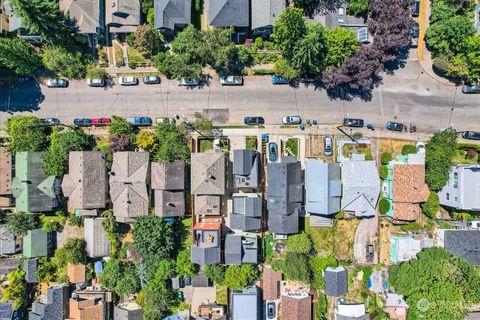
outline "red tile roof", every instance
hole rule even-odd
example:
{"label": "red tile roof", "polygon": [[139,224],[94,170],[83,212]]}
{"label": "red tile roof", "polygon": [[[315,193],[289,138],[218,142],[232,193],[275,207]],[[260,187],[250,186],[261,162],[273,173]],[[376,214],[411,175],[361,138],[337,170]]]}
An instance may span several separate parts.
{"label": "red tile roof", "polygon": [[272,269],[266,266],[263,271],[262,285],[263,293],[263,300],[274,300],[278,299],[279,295],[279,284],[282,278],[282,274],[279,272]]}
{"label": "red tile roof", "polygon": [[393,205],[394,219],[399,220],[412,221],[418,219],[421,211],[419,204],[428,200],[430,192],[426,183],[425,182],[425,165],[399,164],[395,164],[393,172]]}
{"label": "red tile roof", "polygon": [[198,222],[200,223],[196,223],[193,229],[198,230],[220,230],[221,226],[221,223],[215,222]]}
{"label": "red tile roof", "polygon": [[296,320],[300,319],[305,320],[311,320],[311,309],[312,307],[311,296],[309,296],[302,298],[286,296],[281,296],[281,320]]}

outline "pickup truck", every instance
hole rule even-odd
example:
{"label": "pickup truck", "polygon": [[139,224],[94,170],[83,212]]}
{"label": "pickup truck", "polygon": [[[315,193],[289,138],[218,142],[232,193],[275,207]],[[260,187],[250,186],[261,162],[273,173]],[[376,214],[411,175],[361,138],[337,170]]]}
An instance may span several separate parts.
{"label": "pickup truck", "polygon": [[152,119],[149,117],[131,117],[133,118],[128,118],[126,119],[127,123],[128,123],[134,126],[151,126],[152,124]]}
{"label": "pickup truck", "polygon": [[239,86],[243,85],[243,83],[244,81],[242,76],[224,76],[220,77],[220,83],[223,85],[239,85]]}

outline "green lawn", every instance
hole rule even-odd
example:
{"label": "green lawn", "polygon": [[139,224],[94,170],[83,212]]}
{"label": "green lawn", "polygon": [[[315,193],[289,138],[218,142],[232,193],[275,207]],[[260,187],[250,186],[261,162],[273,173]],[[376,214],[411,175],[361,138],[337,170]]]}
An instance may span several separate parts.
{"label": "green lawn", "polygon": [[293,156],[298,157],[299,151],[299,140],[295,138],[289,138],[284,144],[284,149],[283,151],[287,153],[289,156]]}
{"label": "green lawn", "polygon": [[257,150],[257,137],[255,136],[246,136],[246,149],[249,150]]}
{"label": "green lawn", "polygon": [[226,286],[216,284],[216,303],[222,305],[227,305],[228,303],[228,291]]}
{"label": "green lawn", "polygon": [[301,230],[304,230],[311,238],[313,242],[315,250],[319,253],[320,256],[325,257],[333,255],[334,237],[335,229],[332,227],[311,227],[309,218],[300,218],[300,224]]}
{"label": "green lawn", "polygon": [[136,49],[131,47],[128,47],[127,49],[128,61],[130,63],[134,63],[140,65],[150,63],[149,60],[144,57],[143,54]]}
{"label": "green lawn", "polygon": [[469,151],[463,150],[457,150],[457,152],[453,159],[453,163],[456,164],[476,164],[478,161],[478,155],[473,157],[467,157],[467,152]]}
{"label": "green lawn", "polygon": [[199,141],[199,152],[205,152],[211,150],[213,150],[213,142],[212,140],[202,139],[200,140]]}

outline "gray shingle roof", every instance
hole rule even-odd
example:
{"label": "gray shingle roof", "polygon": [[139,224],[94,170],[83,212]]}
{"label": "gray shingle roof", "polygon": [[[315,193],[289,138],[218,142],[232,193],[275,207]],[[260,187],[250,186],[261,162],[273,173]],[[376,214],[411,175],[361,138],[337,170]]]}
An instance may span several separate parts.
{"label": "gray shingle roof", "polygon": [[0,224],[0,255],[13,254],[19,251],[16,245],[16,241],[17,237],[12,233],[11,233],[6,229],[6,225],[2,224],[1,226]]}
{"label": "gray shingle roof", "polygon": [[480,265],[480,230],[444,230],[444,246],[447,251],[456,256],[460,258],[468,260],[471,263],[475,265]]}
{"label": "gray shingle roof", "polygon": [[25,270],[25,279],[27,283],[36,283],[37,281],[36,274],[37,276],[38,259],[25,259],[24,261],[23,268],[24,272]]}
{"label": "gray shingle roof", "polygon": [[180,190],[184,190],[185,168],[185,162],[180,160],[168,163],[161,163],[152,162],[151,167],[151,188],[155,190],[167,190],[171,191]]}
{"label": "gray shingle roof", "polygon": [[122,222],[132,222],[134,218],[147,215],[149,208],[149,196],[147,182],[149,179],[149,153],[145,152],[116,152],[113,157],[113,163],[109,181],[110,187],[110,196],[113,203],[113,211],[117,221]]}
{"label": "gray shingle roof", "polygon": [[341,193],[341,181],[340,166],[337,164],[326,164],[323,160],[311,159],[307,161],[305,176],[306,200],[306,212],[314,214],[325,215],[331,215],[340,211]]}
{"label": "gray shingle roof", "polygon": [[211,26],[222,27],[228,27],[232,26],[237,27],[249,27],[249,0],[209,0],[209,23]]}
{"label": "gray shingle roof", "polygon": [[16,269],[17,269],[20,264],[20,257],[18,256],[10,256],[6,257],[0,257],[0,274],[5,275],[7,275]]}
{"label": "gray shingle roof", "polygon": [[155,215],[162,217],[179,217],[184,216],[185,212],[185,196],[183,191],[175,191],[159,190],[155,190],[154,194],[155,204]]}
{"label": "gray shingle roof", "polygon": [[250,150],[234,150],[233,172],[234,176],[234,183],[236,188],[258,188],[259,172],[259,156],[258,152]]}
{"label": "gray shingle roof", "polygon": [[59,4],[60,6],[60,10],[66,13],[68,12],[71,19],[75,21],[77,26],[80,33],[89,34],[94,34],[100,26],[100,22],[99,18],[100,12],[100,1],[96,0],[60,0]]}
{"label": "gray shingle roof", "polygon": [[134,32],[136,28],[140,23],[141,11],[140,0],[106,0],[105,5],[105,22],[109,27],[109,31],[114,33],[119,32],[119,33],[128,32]]}
{"label": "gray shingle roof", "polygon": [[298,233],[299,229],[299,209],[295,209],[293,213],[288,215],[277,214],[272,212],[268,212],[268,230],[273,233],[286,235],[291,234]]}
{"label": "gray shingle roof", "polygon": [[218,153],[213,152],[209,153],[193,153],[191,156],[191,193],[197,195],[221,195],[225,194],[225,157],[223,153]]}
{"label": "gray shingle roof", "polygon": [[77,209],[96,209],[105,208],[106,202],[107,185],[105,160],[102,152],[92,152],[77,151],[69,153],[69,174],[65,175],[62,182],[62,190],[65,196],[69,198],[68,205],[68,210],[71,212]]}
{"label": "gray shingle roof", "polygon": [[114,307],[114,320],[143,320],[144,318],[144,313],[143,308],[141,308],[138,304],[134,303],[122,303]]}
{"label": "gray shingle roof", "polygon": [[191,251],[191,259],[192,263],[195,263],[199,265],[207,265],[216,264],[221,262],[220,249],[220,247],[214,247],[204,248],[192,246]]}
{"label": "gray shingle roof", "polygon": [[328,296],[339,297],[343,295],[347,292],[347,281],[348,277],[347,270],[343,267],[332,268],[330,267],[325,270],[324,279],[325,277],[325,294]]}
{"label": "gray shingle roof", "polygon": [[111,252],[111,242],[107,238],[106,233],[103,228],[102,223],[105,218],[86,218],[84,221],[84,239],[85,237],[87,255],[92,258],[102,257],[109,256]]}
{"label": "gray shingle roof", "polygon": [[43,297],[33,303],[32,310],[29,314],[29,320],[61,320],[65,319],[68,313],[68,285],[60,285],[56,286],[48,287],[47,296]]}
{"label": "gray shingle roof", "polygon": [[262,205],[262,198],[255,194],[240,194],[238,195],[234,195],[232,199],[233,206],[232,213],[230,216],[230,228],[235,229],[246,231],[250,231],[259,230],[261,227]]}
{"label": "gray shingle roof", "polygon": [[258,244],[258,240],[256,236],[244,236],[232,234],[228,234],[225,239],[225,264],[228,265],[253,264],[258,264],[258,252],[259,248]]}
{"label": "gray shingle roof", "polygon": [[194,236],[193,243],[191,249],[191,262],[201,265],[208,265],[213,264],[220,263],[221,259],[221,252],[220,248],[221,244],[221,224],[216,222],[214,223],[197,223],[194,227]]}
{"label": "gray shingle roof", "polygon": [[262,315],[260,295],[258,288],[255,286],[246,288],[241,292],[232,292],[231,296],[232,306],[232,320],[260,320]]}
{"label": "gray shingle roof", "polygon": [[176,28],[180,28],[187,25],[191,22],[191,0],[155,0],[154,4],[155,14],[155,18],[154,22],[155,28],[159,29],[164,28],[172,30]]}
{"label": "gray shingle roof", "polygon": [[205,215],[209,216],[212,215],[216,215],[216,216],[220,215],[221,204],[221,200],[220,196],[214,196],[206,195],[204,196],[195,196],[195,215],[199,216],[203,216]]}
{"label": "gray shingle roof", "polygon": [[252,3],[252,29],[260,28],[269,26],[273,26],[280,15],[286,7],[286,0],[253,0]]}

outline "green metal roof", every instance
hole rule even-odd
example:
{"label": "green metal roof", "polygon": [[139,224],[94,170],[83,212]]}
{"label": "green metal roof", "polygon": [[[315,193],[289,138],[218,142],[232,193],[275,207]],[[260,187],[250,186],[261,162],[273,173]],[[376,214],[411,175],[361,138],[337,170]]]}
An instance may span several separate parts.
{"label": "green metal roof", "polygon": [[41,229],[37,229],[33,230],[29,230],[27,234],[23,239],[23,255],[28,258],[41,257],[48,255],[48,233]]}

